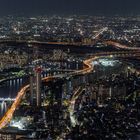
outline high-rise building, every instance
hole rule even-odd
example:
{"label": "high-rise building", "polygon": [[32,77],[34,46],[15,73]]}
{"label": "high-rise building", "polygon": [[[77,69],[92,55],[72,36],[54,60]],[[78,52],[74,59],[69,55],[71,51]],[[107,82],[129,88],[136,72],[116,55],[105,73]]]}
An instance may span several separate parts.
{"label": "high-rise building", "polygon": [[37,67],[35,71],[36,71],[36,97],[37,107],[40,107],[41,105],[41,71],[42,71],[40,67]]}

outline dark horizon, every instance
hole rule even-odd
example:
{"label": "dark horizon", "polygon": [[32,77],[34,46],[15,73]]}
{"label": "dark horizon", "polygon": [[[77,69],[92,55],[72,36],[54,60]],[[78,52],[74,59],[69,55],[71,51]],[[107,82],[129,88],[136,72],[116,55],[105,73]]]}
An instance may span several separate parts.
{"label": "dark horizon", "polygon": [[53,14],[62,15],[139,15],[140,13],[140,1],[138,0],[107,0],[109,1],[101,0],[55,0],[9,0],[0,0],[0,15],[2,16],[11,15],[15,15],[20,14],[28,16],[33,15],[55,15]]}

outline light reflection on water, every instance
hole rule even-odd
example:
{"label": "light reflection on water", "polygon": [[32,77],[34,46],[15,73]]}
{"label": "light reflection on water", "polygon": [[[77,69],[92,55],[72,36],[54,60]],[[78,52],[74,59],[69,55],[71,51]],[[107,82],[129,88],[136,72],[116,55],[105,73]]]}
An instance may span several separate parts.
{"label": "light reflection on water", "polygon": [[[28,83],[29,82],[29,78],[25,77],[27,78],[12,80],[10,80],[0,85],[0,98],[14,98],[16,97],[18,92],[21,88],[22,87]],[[1,101],[0,104],[0,118],[3,116],[9,107],[11,105],[12,101],[11,102],[9,101]]]}
{"label": "light reflection on water", "polygon": [[29,80],[27,79],[29,78],[22,78],[24,79],[11,80],[6,82],[0,86],[0,98],[10,98],[8,97],[12,98],[15,98],[18,92],[23,85],[27,84]]}

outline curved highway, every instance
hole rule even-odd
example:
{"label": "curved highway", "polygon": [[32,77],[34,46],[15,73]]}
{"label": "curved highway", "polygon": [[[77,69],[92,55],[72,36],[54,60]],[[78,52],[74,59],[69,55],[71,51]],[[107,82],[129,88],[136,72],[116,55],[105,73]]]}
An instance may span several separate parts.
{"label": "curved highway", "polygon": [[123,45],[117,42],[113,41],[107,41],[105,42],[107,45],[111,45],[115,47],[116,48],[120,49],[133,50],[140,50],[140,48],[136,47],[129,47],[125,45]]}
{"label": "curved highway", "polygon": [[[71,78],[71,76],[80,75],[82,74],[83,75],[90,72],[94,69],[94,67],[92,63],[92,62],[101,57],[109,56],[112,55],[110,56],[121,57],[129,57],[135,54],[129,51],[127,52],[124,52],[124,54],[120,52],[111,52],[99,53],[95,54],[90,58],[84,61],[83,60],[84,68],[81,70],[77,70],[68,74],[62,74],[54,76],[47,77],[42,79],[42,81],[51,81],[58,78],[65,78],[70,76]],[[19,91],[17,96],[11,107],[9,109],[5,114],[1,120],[0,121],[0,129],[4,128],[11,120],[16,109],[19,105],[23,97],[29,89],[30,85],[27,85],[25,86]],[[118,42],[116,46],[116,43],[110,43],[116,47],[121,48],[118,46],[124,46],[122,45],[117,45],[119,44]],[[140,51],[139,54],[138,51],[139,49],[134,48],[136,49],[134,49],[135,51],[133,52],[137,53],[138,53],[137,55],[138,56],[140,56]],[[129,50],[129,48],[127,49]]]}

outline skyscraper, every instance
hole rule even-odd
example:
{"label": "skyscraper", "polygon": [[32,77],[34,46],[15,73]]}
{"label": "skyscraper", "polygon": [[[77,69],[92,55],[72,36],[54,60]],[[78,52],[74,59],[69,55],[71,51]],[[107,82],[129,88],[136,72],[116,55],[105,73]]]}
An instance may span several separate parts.
{"label": "skyscraper", "polygon": [[38,67],[35,69],[36,75],[36,97],[37,107],[40,107],[41,105],[41,71],[42,71],[40,67]]}

